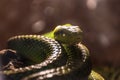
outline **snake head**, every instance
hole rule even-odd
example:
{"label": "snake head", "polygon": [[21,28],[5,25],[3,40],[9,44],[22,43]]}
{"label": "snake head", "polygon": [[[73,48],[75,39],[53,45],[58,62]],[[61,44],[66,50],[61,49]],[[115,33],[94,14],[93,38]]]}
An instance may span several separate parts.
{"label": "snake head", "polygon": [[61,25],[57,26],[54,30],[54,36],[55,40],[56,40],[64,44],[74,44],[80,42],[81,42],[82,38],[82,31],[79,26],[75,26],[68,24],[66,25]]}

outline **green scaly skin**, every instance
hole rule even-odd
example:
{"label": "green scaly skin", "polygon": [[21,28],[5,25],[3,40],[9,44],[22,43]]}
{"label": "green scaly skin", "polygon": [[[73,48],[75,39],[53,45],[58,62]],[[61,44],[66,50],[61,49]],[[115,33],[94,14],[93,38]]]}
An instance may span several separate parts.
{"label": "green scaly skin", "polygon": [[[25,59],[26,62],[32,62],[29,64],[34,64],[32,65],[21,68],[17,68],[12,70],[8,70],[1,72],[0,73],[7,75],[8,75],[14,79],[21,80],[43,80],[50,79],[54,80],[54,77],[60,77],[69,75],[73,75],[73,74],[81,77],[82,78],[86,78],[89,74],[92,75],[93,75],[94,71],[91,72],[91,63],[88,49],[82,44],[81,45],[82,35],[82,31],[78,26],[74,26],[67,24],[68,25],[57,26],[54,31],[53,31],[43,36],[47,36],[47,37],[45,37],[38,35],[22,35],[13,37],[8,40],[8,48],[11,49],[16,50],[18,55],[22,58]],[[53,65],[51,70],[50,68],[49,70],[49,65],[51,69],[51,65],[53,64],[57,62],[55,61],[59,61],[60,62],[63,57],[63,55],[67,55],[66,56],[67,60],[65,64],[61,64],[55,67]],[[94,77],[89,76],[89,79],[92,80],[104,80],[101,76],[92,78]],[[45,70],[43,70],[44,68],[45,66]],[[49,36],[49,38],[47,38],[48,36]],[[67,80],[66,78],[65,80]],[[79,74],[81,75],[78,75]]]}

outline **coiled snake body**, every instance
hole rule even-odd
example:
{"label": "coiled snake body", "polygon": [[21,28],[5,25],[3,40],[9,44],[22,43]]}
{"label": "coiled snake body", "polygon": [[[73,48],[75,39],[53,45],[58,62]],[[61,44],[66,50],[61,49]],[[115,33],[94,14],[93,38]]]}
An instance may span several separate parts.
{"label": "coiled snake body", "polygon": [[[81,43],[82,35],[82,30],[78,27],[80,26],[65,25],[61,25],[63,26],[58,26],[51,32],[54,37],[46,37],[39,35],[22,35],[13,37],[8,40],[8,48],[16,51],[17,53],[24,61],[25,62],[29,64],[24,67],[18,68],[16,68],[12,70],[5,70],[1,72],[0,73],[7,75],[8,75],[14,79],[17,80],[46,80],[50,79],[55,80],[54,77],[63,77],[73,75],[80,76],[84,78],[88,77],[88,76],[91,72],[91,64],[89,52],[87,48]],[[63,60],[62,62],[60,61]],[[62,80],[64,79],[59,79]],[[67,80],[66,78],[65,80]],[[70,80],[69,78],[68,80]]]}

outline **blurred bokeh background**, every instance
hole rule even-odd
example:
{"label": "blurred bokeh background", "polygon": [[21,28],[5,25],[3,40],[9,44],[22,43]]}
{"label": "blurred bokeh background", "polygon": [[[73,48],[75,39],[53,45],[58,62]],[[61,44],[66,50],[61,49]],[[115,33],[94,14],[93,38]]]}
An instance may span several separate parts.
{"label": "blurred bokeh background", "polygon": [[107,65],[115,67],[120,67],[120,35],[119,37],[120,31],[120,1],[118,0],[0,0],[0,48],[1,50],[5,48],[6,48],[7,39],[15,35],[24,34],[42,34],[49,31],[53,30],[55,26],[64,24],[69,23],[71,24],[80,26],[84,32],[84,36],[83,43],[87,46],[90,51],[90,52],[92,59],[93,65],[101,66],[102,65]]}

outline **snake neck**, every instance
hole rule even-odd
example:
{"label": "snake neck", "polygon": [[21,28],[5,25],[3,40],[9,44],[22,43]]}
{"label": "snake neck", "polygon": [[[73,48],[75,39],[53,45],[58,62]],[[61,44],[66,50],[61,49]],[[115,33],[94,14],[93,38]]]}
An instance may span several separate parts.
{"label": "snake neck", "polygon": [[83,44],[79,43],[77,44],[72,45],[68,44],[64,44],[64,49],[66,50],[68,57],[67,65],[68,65],[70,69],[71,67],[72,72],[75,74],[76,73],[80,75],[78,76],[85,77],[87,76],[91,73],[92,65],[90,58],[90,55],[88,50],[87,47],[86,48]]}
{"label": "snake neck", "polygon": [[[68,66],[72,66],[75,65],[77,67],[76,65],[78,65],[78,61],[79,59],[81,63],[82,61],[82,56],[83,58],[82,53],[77,44],[72,45],[68,44],[65,44],[63,45],[66,52],[68,56],[68,61],[66,62],[70,65]],[[79,64],[82,65],[82,63]],[[79,53],[79,51],[80,51],[80,52]],[[78,56],[79,56],[79,57],[78,58]]]}

